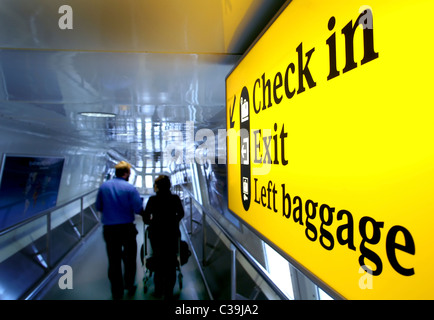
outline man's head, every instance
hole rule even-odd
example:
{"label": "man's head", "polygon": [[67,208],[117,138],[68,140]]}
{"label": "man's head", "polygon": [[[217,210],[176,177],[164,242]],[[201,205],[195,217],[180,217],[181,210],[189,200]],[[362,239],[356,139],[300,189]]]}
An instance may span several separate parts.
{"label": "man's head", "polygon": [[124,161],[120,161],[119,163],[115,165],[115,170],[116,177],[126,179],[124,180],[128,181],[130,174],[131,165],[128,163]]}

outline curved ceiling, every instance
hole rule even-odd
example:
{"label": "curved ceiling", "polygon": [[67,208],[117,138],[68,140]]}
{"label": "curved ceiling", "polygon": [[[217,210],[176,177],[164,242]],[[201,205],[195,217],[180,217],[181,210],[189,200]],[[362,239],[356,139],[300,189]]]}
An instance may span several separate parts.
{"label": "curved ceiling", "polygon": [[[154,135],[156,126],[162,131],[172,128],[181,128],[186,121],[193,121],[196,126],[224,126],[225,77],[252,42],[285,2],[281,0],[121,0],[68,0],[68,11],[59,10],[62,4],[52,0],[0,0],[0,126],[18,126],[22,129],[62,137],[66,141],[90,146],[95,145],[114,150],[137,166],[141,166],[144,159],[161,151],[161,143],[149,145],[149,135]],[[115,114],[115,118],[91,118],[83,116],[80,112],[107,112]],[[73,29],[60,29],[59,22],[69,22]]]}

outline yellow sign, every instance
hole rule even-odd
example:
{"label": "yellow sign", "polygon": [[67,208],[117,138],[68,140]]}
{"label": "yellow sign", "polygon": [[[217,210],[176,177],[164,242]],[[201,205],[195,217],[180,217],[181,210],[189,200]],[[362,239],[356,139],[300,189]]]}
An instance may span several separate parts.
{"label": "yellow sign", "polygon": [[287,5],[226,79],[227,103],[228,207],[232,211],[328,289],[345,299],[434,299],[434,249],[433,245],[434,207],[434,99],[431,79],[434,72],[431,41],[434,30],[431,17],[434,7],[433,0],[402,1],[398,0],[339,1],[293,0]]}

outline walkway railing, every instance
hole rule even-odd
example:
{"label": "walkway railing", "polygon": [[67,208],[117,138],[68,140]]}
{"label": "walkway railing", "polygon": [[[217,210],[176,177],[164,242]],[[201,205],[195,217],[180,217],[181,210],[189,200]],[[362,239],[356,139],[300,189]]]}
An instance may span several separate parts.
{"label": "walkway railing", "polygon": [[[202,236],[200,248],[194,246],[190,240],[190,244],[194,252],[194,255],[201,269],[200,271],[206,285],[211,299],[214,298],[205,275],[208,264],[208,254],[207,250],[208,232],[207,226],[209,226],[230,251],[231,255],[230,262],[231,277],[230,284],[231,289],[230,298],[233,300],[245,298],[237,293],[237,268],[237,261],[249,275],[256,285],[256,289],[261,291],[269,300],[287,300],[288,298],[272,280],[265,269],[248,251],[242,244],[238,241],[215,219],[211,213],[198,202],[189,190],[182,186],[177,186],[176,191],[184,201],[184,207],[187,207],[186,200],[190,199],[189,208],[186,213],[186,218],[183,222],[189,224],[190,234],[192,234],[194,225],[199,225],[202,229]],[[201,221],[193,219],[193,206],[198,210],[201,217]],[[201,255],[203,261],[199,261],[199,254]],[[254,295],[248,298],[255,298]]]}
{"label": "walkway railing", "polygon": [[[92,206],[95,203],[97,188],[71,200],[44,211],[35,216],[23,221],[0,232],[0,282],[2,286],[2,292],[0,292],[0,300],[31,299],[57,270],[61,261],[65,257],[79,245],[88,234],[95,230],[99,223],[99,218]],[[17,281],[13,275],[19,275],[21,281]]]}
{"label": "walkway railing", "polygon": [[[0,295],[0,299],[31,299],[35,297],[57,272],[64,258],[73,251],[77,249],[87,235],[97,228],[100,222],[96,212],[93,207],[95,201],[97,190],[93,190],[76,198],[61,204],[0,232],[0,281],[3,291]],[[190,225],[190,235],[193,230],[193,224],[201,226],[201,246],[189,240],[194,257],[197,261],[209,295],[212,300],[214,295],[208,284],[208,280],[206,276],[207,267],[211,267],[209,259],[212,253],[208,251],[210,232],[214,232],[230,251],[230,298],[234,300],[244,298],[237,291],[237,261],[248,274],[255,284],[258,295],[260,291],[269,299],[289,299],[270,278],[264,267],[216,220],[208,210],[201,205],[187,189],[182,188],[182,197],[185,202],[189,200],[189,213],[184,220],[184,228],[186,223]],[[193,220],[193,205],[201,216],[201,221]],[[16,281],[12,274],[18,274],[26,281]],[[255,295],[248,298],[254,299]]]}

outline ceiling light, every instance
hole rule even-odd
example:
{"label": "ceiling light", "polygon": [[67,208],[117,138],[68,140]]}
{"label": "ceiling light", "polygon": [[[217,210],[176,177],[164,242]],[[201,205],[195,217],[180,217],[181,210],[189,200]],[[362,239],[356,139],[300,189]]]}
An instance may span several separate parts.
{"label": "ceiling light", "polygon": [[115,117],[116,115],[112,113],[98,112],[80,112],[79,114],[83,116],[91,117],[106,118]]}

